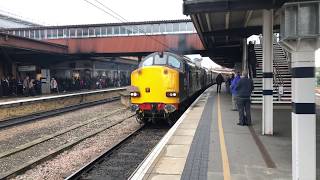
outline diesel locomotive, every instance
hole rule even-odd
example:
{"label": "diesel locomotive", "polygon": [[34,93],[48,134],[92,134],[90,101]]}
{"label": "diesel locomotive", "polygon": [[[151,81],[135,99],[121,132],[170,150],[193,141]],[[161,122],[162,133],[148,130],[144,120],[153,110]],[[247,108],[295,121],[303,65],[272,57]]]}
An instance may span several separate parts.
{"label": "diesel locomotive", "polygon": [[170,124],[174,123],[173,121],[178,112],[184,110],[189,103],[191,99],[198,95],[203,90],[214,83],[215,79],[215,73],[202,67],[197,63],[192,62],[189,58],[168,52],[155,52],[145,57],[139,64],[139,68],[131,73],[131,81],[130,92],[132,108],[137,114],[137,119],[142,122],[154,122],[161,119],[166,121]]}

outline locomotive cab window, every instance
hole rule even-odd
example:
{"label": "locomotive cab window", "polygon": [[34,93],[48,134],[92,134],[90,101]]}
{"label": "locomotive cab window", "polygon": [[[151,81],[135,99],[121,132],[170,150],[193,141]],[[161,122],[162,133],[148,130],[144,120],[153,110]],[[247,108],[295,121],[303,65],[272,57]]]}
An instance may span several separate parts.
{"label": "locomotive cab window", "polygon": [[173,56],[169,56],[168,59],[168,65],[172,67],[180,69],[181,65],[180,61]]}
{"label": "locomotive cab window", "polygon": [[153,63],[153,57],[149,57],[149,58],[143,61],[142,66],[151,66]]}
{"label": "locomotive cab window", "polygon": [[163,65],[167,64],[167,55],[163,55],[162,57],[158,55],[153,56],[155,57],[154,62],[155,65]]}

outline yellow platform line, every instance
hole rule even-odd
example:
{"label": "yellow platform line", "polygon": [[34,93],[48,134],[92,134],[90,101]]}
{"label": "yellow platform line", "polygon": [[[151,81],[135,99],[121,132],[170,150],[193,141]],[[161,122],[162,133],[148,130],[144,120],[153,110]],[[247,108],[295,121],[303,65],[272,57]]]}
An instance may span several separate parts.
{"label": "yellow platform line", "polygon": [[229,180],[231,179],[230,172],[230,168],[229,163],[228,156],[226,148],[225,140],[224,136],[224,132],[222,124],[222,119],[220,103],[220,96],[218,93],[218,101],[217,105],[218,113],[218,124],[219,132],[220,146],[222,159],[223,167],[224,180]]}

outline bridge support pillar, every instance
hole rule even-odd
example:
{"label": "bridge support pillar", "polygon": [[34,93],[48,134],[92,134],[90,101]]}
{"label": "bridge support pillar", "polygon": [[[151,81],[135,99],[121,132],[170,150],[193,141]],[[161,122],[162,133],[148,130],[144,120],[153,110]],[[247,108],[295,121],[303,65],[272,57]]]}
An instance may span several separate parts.
{"label": "bridge support pillar", "polygon": [[248,71],[248,58],[247,43],[247,38],[243,38],[242,43],[243,51],[242,56],[243,54],[242,59],[242,71]]}
{"label": "bridge support pillar", "polygon": [[296,2],[284,4],[281,11],[281,23],[280,27],[281,39],[280,43],[291,53],[292,81],[292,176],[293,180],[316,179],[316,116],[315,93],[315,50],[320,47],[319,27],[320,23],[320,3],[317,1],[305,1],[303,2]]}
{"label": "bridge support pillar", "polygon": [[263,119],[262,128],[262,134],[265,135],[273,135],[273,10],[263,10],[263,100],[262,121]]}

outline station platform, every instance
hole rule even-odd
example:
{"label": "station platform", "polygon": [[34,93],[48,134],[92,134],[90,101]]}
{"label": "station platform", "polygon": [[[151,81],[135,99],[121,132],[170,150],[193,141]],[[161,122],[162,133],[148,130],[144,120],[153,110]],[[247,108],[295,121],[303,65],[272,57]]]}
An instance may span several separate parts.
{"label": "station platform", "polygon": [[[69,92],[54,93],[50,94],[45,94],[33,96],[22,96],[8,97],[0,98],[0,104],[9,104],[19,102],[27,102],[40,100],[56,98],[69,96],[85,94],[96,93],[102,92],[114,89],[119,89],[116,87],[114,88],[110,88],[91,90],[84,90]],[[121,88],[127,88],[125,87],[118,87]]]}
{"label": "station platform", "polygon": [[[238,126],[238,111],[231,111],[231,96],[224,92],[217,94],[214,85],[208,89],[196,100],[152,151],[131,177],[131,179],[146,179],[159,180],[170,179],[201,180],[212,179],[216,180],[223,179],[249,180],[292,179],[291,160],[291,108],[284,108],[274,109],[274,136],[261,136],[261,124],[262,120],[261,111],[261,106],[252,108],[252,126]],[[319,138],[320,132],[320,122],[317,125],[317,135]],[[317,150],[317,162],[320,162],[319,153],[319,147]],[[320,177],[320,170],[317,169],[317,177]],[[317,144],[320,144],[320,140],[317,138]]]}

